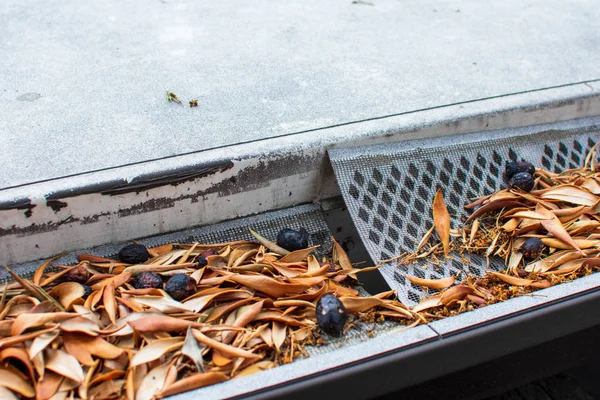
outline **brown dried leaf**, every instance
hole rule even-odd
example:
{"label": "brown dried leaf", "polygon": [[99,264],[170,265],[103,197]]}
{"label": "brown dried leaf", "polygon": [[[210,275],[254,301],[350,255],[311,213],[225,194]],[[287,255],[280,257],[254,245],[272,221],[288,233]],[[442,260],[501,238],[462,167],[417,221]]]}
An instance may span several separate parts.
{"label": "brown dried leaf", "polygon": [[183,346],[181,350],[181,353],[189,358],[196,365],[197,371],[201,373],[204,372],[204,365],[203,361],[202,350],[197,341],[194,337],[191,331],[191,325],[187,331]]}
{"label": "brown dried leaf", "polygon": [[524,279],[508,275],[498,272],[492,271],[488,271],[489,274],[496,277],[497,278],[508,284],[516,286],[527,286],[531,285],[534,281],[530,279]]}
{"label": "brown dried leaf", "polygon": [[306,259],[309,254],[319,247],[318,245],[302,249],[291,252],[283,257],[278,261],[281,263],[294,263],[302,261]]}
{"label": "brown dried leaf", "polygon": [[287,326],[284,324],[273,320],[272,327],[272,340],[278,352],[279,352],[281,347],[285,341],[287,334]]}
{"label": "brown dried leaf", "polygon": [[232,274],[227,276],[228,280],[233,281],[264,293],[274,298],[284,297],[287,295],[300,294],[313,285],[299,284],[291,284],[283,283],[263,275],[244,275],[238,274],[236,275]]}
{"label": "brown dried leaf", "polygon": [[275,363],[271,361],[262,361],[255,363],[239,372],[235,377],[235,378],[239,378],[245,376],[251,375],[252,374],[270,369],[274,368],[275,367]]}
{"label": "brown dried leaf", "polygon": [[219,372],[208,372],[204,373],[198,373],[185,378],[169,386],[164,390],[162,391],[161,395],[165,397],[174,395],[188,391],[211,385],[227,380],[227,376]]}
{"label": "brown dried leaf", "polygon": [[167,316],[153,316],[145,317],[142,315],[139,319],[129,320],[128,323],[132,328],[139,332],[179,332],[187,330],[189,326],[200,328],[204,326],[204,324],[194,323],[193,322]]}
{"label": "brown dried leaf", "polygon": [[455,281],[455,277],[453,276],[448,277],[440,279],[425,279],[407,275],[404,276],[411,282],[415,284],[427,287],[433,289],[438,289],[436,290],[444,289],[453,285]]}
{"label": "brown dried leaf", "polygon": [[54,341],[59,334],[59,330],[43,334],[35,338],[29,348],[29,354],[31,360],[39,353],[45,349],[48,345]]}
{"label": "brown dried leaf", "polygon": [[4,368],[0,368],[0,386],[7,388],[13,391],[18,393],[23,396],[28,397],[34,397],[35,393],[34,388],[27,382],[18,375]]}
{"label": "brown dried leaf", "polygon": [[48,323],[57,322],[72,318],[77,316],[76,314],[64,312],[57,313],[53,313],[35,314],[27,313],[19,315],[14,322],[11,329],[11,334],[15,336],[19,335],[28,329],[42,326]]}
{"label": "brown dried leaf", "polygon": [[48,358],[46,364],[46,369],[50,370],[56,373],[66,377],[76,382],[81,383],[84,379],[84,373],[77,359],[69,354],[61,350],[48,350]]}
{"label": "brown dried leaf", "polygon": [[85,289],[81,284],[74,282],[63,282],[52,289],[48,294],[56,299],[64,308],[66,311],[70,308],[74,301],[79,300],[83,297],[85,293]]}
{"label": "brown dried leaf", "polygon": [[423,299],[414,307],[413,307],[412,311],[417,313],[420,312],[433,308],[438,307],[442,305],[441,300],[440,302],[442,295],[440,294],[436,294],[438,295],[433,295]]}
{"label": "brown dried leaf", "polygon": [[184,338],[180,337],[172,337],[174,338],[169,338],[157,340],[147,345],[136,353],[131,362],[131,367],[133,367],[156,360],[166,354],[176,350],[183,346]]}
{"label": "brown dried leaf", "polygon": [[447,256],[450,250],[450,218],[444,199],[441,189],[439,189],[436,193],[434,198],[432,212],[433,214],[434,224],[439,237],[441,239],[444,250],[444,255]]}
{"label": "brown dried leaf", "polygon": [[[352,264],[347,254],[341,245],[332,237],[333,246],[332,251],[332,255],[333,261],[338,263],[344,270],[353,270]],[[349,274],[349,276],[356,280],[357,279],[355,274]]]}
{"label": "brown dried leaf", "polygon": [[547,231],[553,235],[558,239],[571,246],[575,249],[581,252],[581,250],[577,244],[573,240],[563,226],[559,219],[550,211],[546,209],[540,204],[538,203],[536,207],[536,212],[543,214],[550,218],[547,220],[540,221],[542,225]]}
{"label": "brown dried leaf", "polygon": [[192,332],[197,341],[204,344],[209,347],[231,357],[243,357],[249,359],[258,359],[262,357],[258,355],[229,345],[227,345],[222,343],[216,340],[210,338],[205,335],[197,329],[192,329]]}
{"label": "brown dried leaf", "polygon": [[105,287],[103,292],[103,296],[102,296],[104,308],[108,315],[111,322],[115,324],[116,320],[117,308],[117,304],[115,299],[114,288],[114,282],[109,282]]}
{"label": "brown dried leaf", "polygon": [[170,368],[170,364],[164,364],[156,367],[149,371],[149,372],[143,379],[136,395],[135,400],[151,400],[162,391]]}
{"label": "brown dried leaf", "polygon": [[443,305],[447,305],[451,302],[455,300],[459,300],[463,299],[468,295],[472,295],[475,293],[474,289],[468,286],[462,284],[453,287],[445,291],[441,296],[440,301]]}
{"label": "brown dried leaf", "polygon": [[284,256],[290,253],[289,251],[280,247],[275,243],[270,241],[250,228],[249,230],[250,232],[259,242],[262,245],[273,252],[278,254],[282,256]]}
{"label": "brown dried leaf", "polygon": [[574,204],[588,206],[593,206],[598,202],[599,198],[585,190],[582,189],[575,186],[567,185],[563,185],[555,187],[546,190],[540,197],[544,199],[562,201]]}

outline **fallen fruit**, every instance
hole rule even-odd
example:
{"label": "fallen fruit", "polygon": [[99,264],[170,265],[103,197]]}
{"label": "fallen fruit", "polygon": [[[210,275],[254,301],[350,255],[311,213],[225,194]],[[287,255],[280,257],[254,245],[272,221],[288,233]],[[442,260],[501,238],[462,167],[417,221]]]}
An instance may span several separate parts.
{"label": "fallen fruit", "polygon": [[538,257],[541,253],[544,247],[542,240],[536,237],[534,238],[528,238],[523,244],[520,250],[524,257],[528,259],[532,260]]}
{"label": "fallen fruit", "polygon": [[141,273],[135,278],[133,282],[133,286],[137,289],[143,289],[150,288],[163,289],[163,283],[162,279],[160,275],[154,272],[150,272],[146,271]]}
{"label": "fallen fruit", "polygon": [[309,234],[306,229],[302,228],[298,231],[289,228],[285,228],[280,230],[277,236],[277,245],[289,251],[294,251],[306,248],[308,247]]}
{"label": "fallen fruit", "polygon": [[507,182],[517,173],[526,172],[533,176],[535,172],[535,167],[531,163],[523,161],[519,162],[513,161],[507,161],[505,166],[505,170],[504,177]]}
{"label": "fallen fruit", "polygon": [[180,301],[196,293],[196,281],[188,276],[184,274],[175,274],[169,279],[165,285],[165,290],[174,300]]}
{"label": "fallen fruit", "polygon": [[532,176],[532,175],[527,172],[518,172],[512,176],[512,177],[509,181],[509,188],[518,188],[526,192],[530,192],[534,187],[535,181]]}
{"label": "fallen fruit", "polygon": [[327,294],[318,301],[316,308],[316,318],[319,325],[324,332],[334,336],[338,336],[342,334],[347,318],[346,310],[343,304],[332,294]]}
{"label": "fallen fruit", "polygon": [[78,265],[65,273],[64,277],[64,281],[69,282],[74,282],[84,284],[89,280],[90,274],[87,269],[84,265]]}
{"label": "fallen fruit", "polygon": [[118,254],[119,260],[124,263],[131,264],[139,264],[143,263],[149,259],[150,255],[147,250],[146,246],[139,244],[131,244],[124,247],[120,250]]}

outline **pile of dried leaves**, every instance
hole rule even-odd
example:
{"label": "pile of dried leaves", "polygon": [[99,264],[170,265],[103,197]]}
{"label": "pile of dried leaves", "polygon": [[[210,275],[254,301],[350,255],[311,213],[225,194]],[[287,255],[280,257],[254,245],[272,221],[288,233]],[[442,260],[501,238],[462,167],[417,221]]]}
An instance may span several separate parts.
{"label": "pile of dried leaves", "polygon": [[[342,248],[334,242],[332,258],[319,260],[312,254],[316,247],[289,252],[256,234],[259,242],[241,241],[218,244],[171,244],[149,249],[151,258],[143,264],[133,265],[82,253],[76,266],[59,266],[60,272],[47,272],[51,260],[40,266],[30,281],[14,275],[15,281],[4,287],[0,301],[0,398],[74,399],[101,399],[122,398],[141,400],[164,397],[275,367],[305,354],[304,346],[323,343],[324,339],[315,321],[315,304],[325,293],[334,293],[356,320],[374,321],[389,318],[401,321],[414,321],[414,315],[388,292],[371,297],[360,297],[353,287],[357,273],[370,269],[354,269]],[[183,273],[195,280],[197,292],[179,302],[159,288],[135,289],[132,283],[137,274],[151,270],[165,277]],[[66,276],[74,277],[81,283],[65,280]],[[214,253],[199,259],[208,250]]]}
{"label": "pile of dried leaves", "polygon": [[[415,263],[423,259],[439,264],[444,258],[459,257],[464,264],[469,262],[464,255],[468,253],[491,257],[501,257],[507,265],[506,273],[490,271],[483,277],[470,276],[457,283],[455,277],[433,280],[406,276],[412,283],[442,291],[425,299],[411,310],[426,321],[452,315],[521,295],[590,274],[600,267],[600,170],[596,164],[596,147],[587,156],[583,167],[567,170],[559,174],[539,169],[535,170],[529,191],[514,186],[480,198],[465,207],[476,209],[461,228],[453,230],[450,226],[450,218],[441,191],[436,194],[433,204],[434,225],[423,238],[414,253],[401,255],[399,264]],[[431,244],[434,228],[441,242]]]}

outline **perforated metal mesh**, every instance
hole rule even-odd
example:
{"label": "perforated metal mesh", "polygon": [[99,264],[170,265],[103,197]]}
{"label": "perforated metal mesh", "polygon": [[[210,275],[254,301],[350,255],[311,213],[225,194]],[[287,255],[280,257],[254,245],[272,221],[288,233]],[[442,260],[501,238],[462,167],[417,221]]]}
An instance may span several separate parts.
{"label": "perforated metal mesh", "polygon": [[[582,165],[588,152],[598,139],[598,132],[553,131],[541,133],[507,137],[505,132],[501,134],[463,135],[427,141],[425,140],[330,151],[330,158],[346,204],[358,231],[373,260],[385,260],[407,251],[414,251],[421,238],[432,225],[431,205],[436,191],[442,189],[454,228],[470,214],[464,207],[472,198],[491,193],[505,186],[502,176],[506,160],[525,160],[554,172]],[[484,257],[468,256],[469,264],[464,264],[457,256],[439,265],[429,265],[426,261],[415,265],[399,266],[394,262],[387,263],[380,270],[390,287],[397,289],[399,298],[407,304],[412,305],[431,292],[412,283],[405,278],[406,274],[423,278],[438,278],[461,273],[482,275],[489,268],[497,270],[505,267],[501,259],[492,258],[489,265]]]}
{"label": "perforated metal mesh", "polygon": [[[197,242],[206,244],[211,243],[219,243],[237,240],[255,240],[249,232],[250,228],[260,233],[268,239],[275,240],[280,229],[287,227],[294,229],[305,228],[310,233],[309,245],[321,245],[316,251],[318,256],[329,255],[332,247],[331,234],[319,207],[315,205],[306,205],[293,208],[235,220],[209,226],[200,227],[142,239],[138,241],[149,247],[157,246],[168,243],[190,243]],[[119,243],[76,251],[56,260],[53,264],[64,265],[77,263],[76,254],[87,253],[105,257],[116,258],[117,253],[126,243]],[[21,276],[29,277],[43,261],[37,261],[11,266],[11,269]],[[0,273],[0,281],[5,281],[9,276],[3,269]],[[144,232],[140,232],[141,237]]]}

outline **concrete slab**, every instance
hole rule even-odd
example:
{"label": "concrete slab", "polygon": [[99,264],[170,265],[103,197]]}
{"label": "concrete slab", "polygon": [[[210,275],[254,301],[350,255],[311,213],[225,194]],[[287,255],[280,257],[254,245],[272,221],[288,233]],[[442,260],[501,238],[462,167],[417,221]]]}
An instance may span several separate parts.
{"label": "concrete slab", "polygon": [[[234,1],[204,2],[167,0],[124,2],[117,1],[65,3],[57,0],[3,1],[0,5],[0,41],[3,61],[0,65],[0,151],[2,155],[0,187],[4,188],[188,153],[463,102],[591,80],[599,78],[600,10],[592,0],[571,2],[510,0],[492,4],[469,0],[457,4],[444,1],[375,1],[373,6],[344,1],[295,0],[282,3],[264,0],[243,4]],[[175,92],[184,100],[199,99],[199,108],[180,107],[165,101],[166,90]]]}

